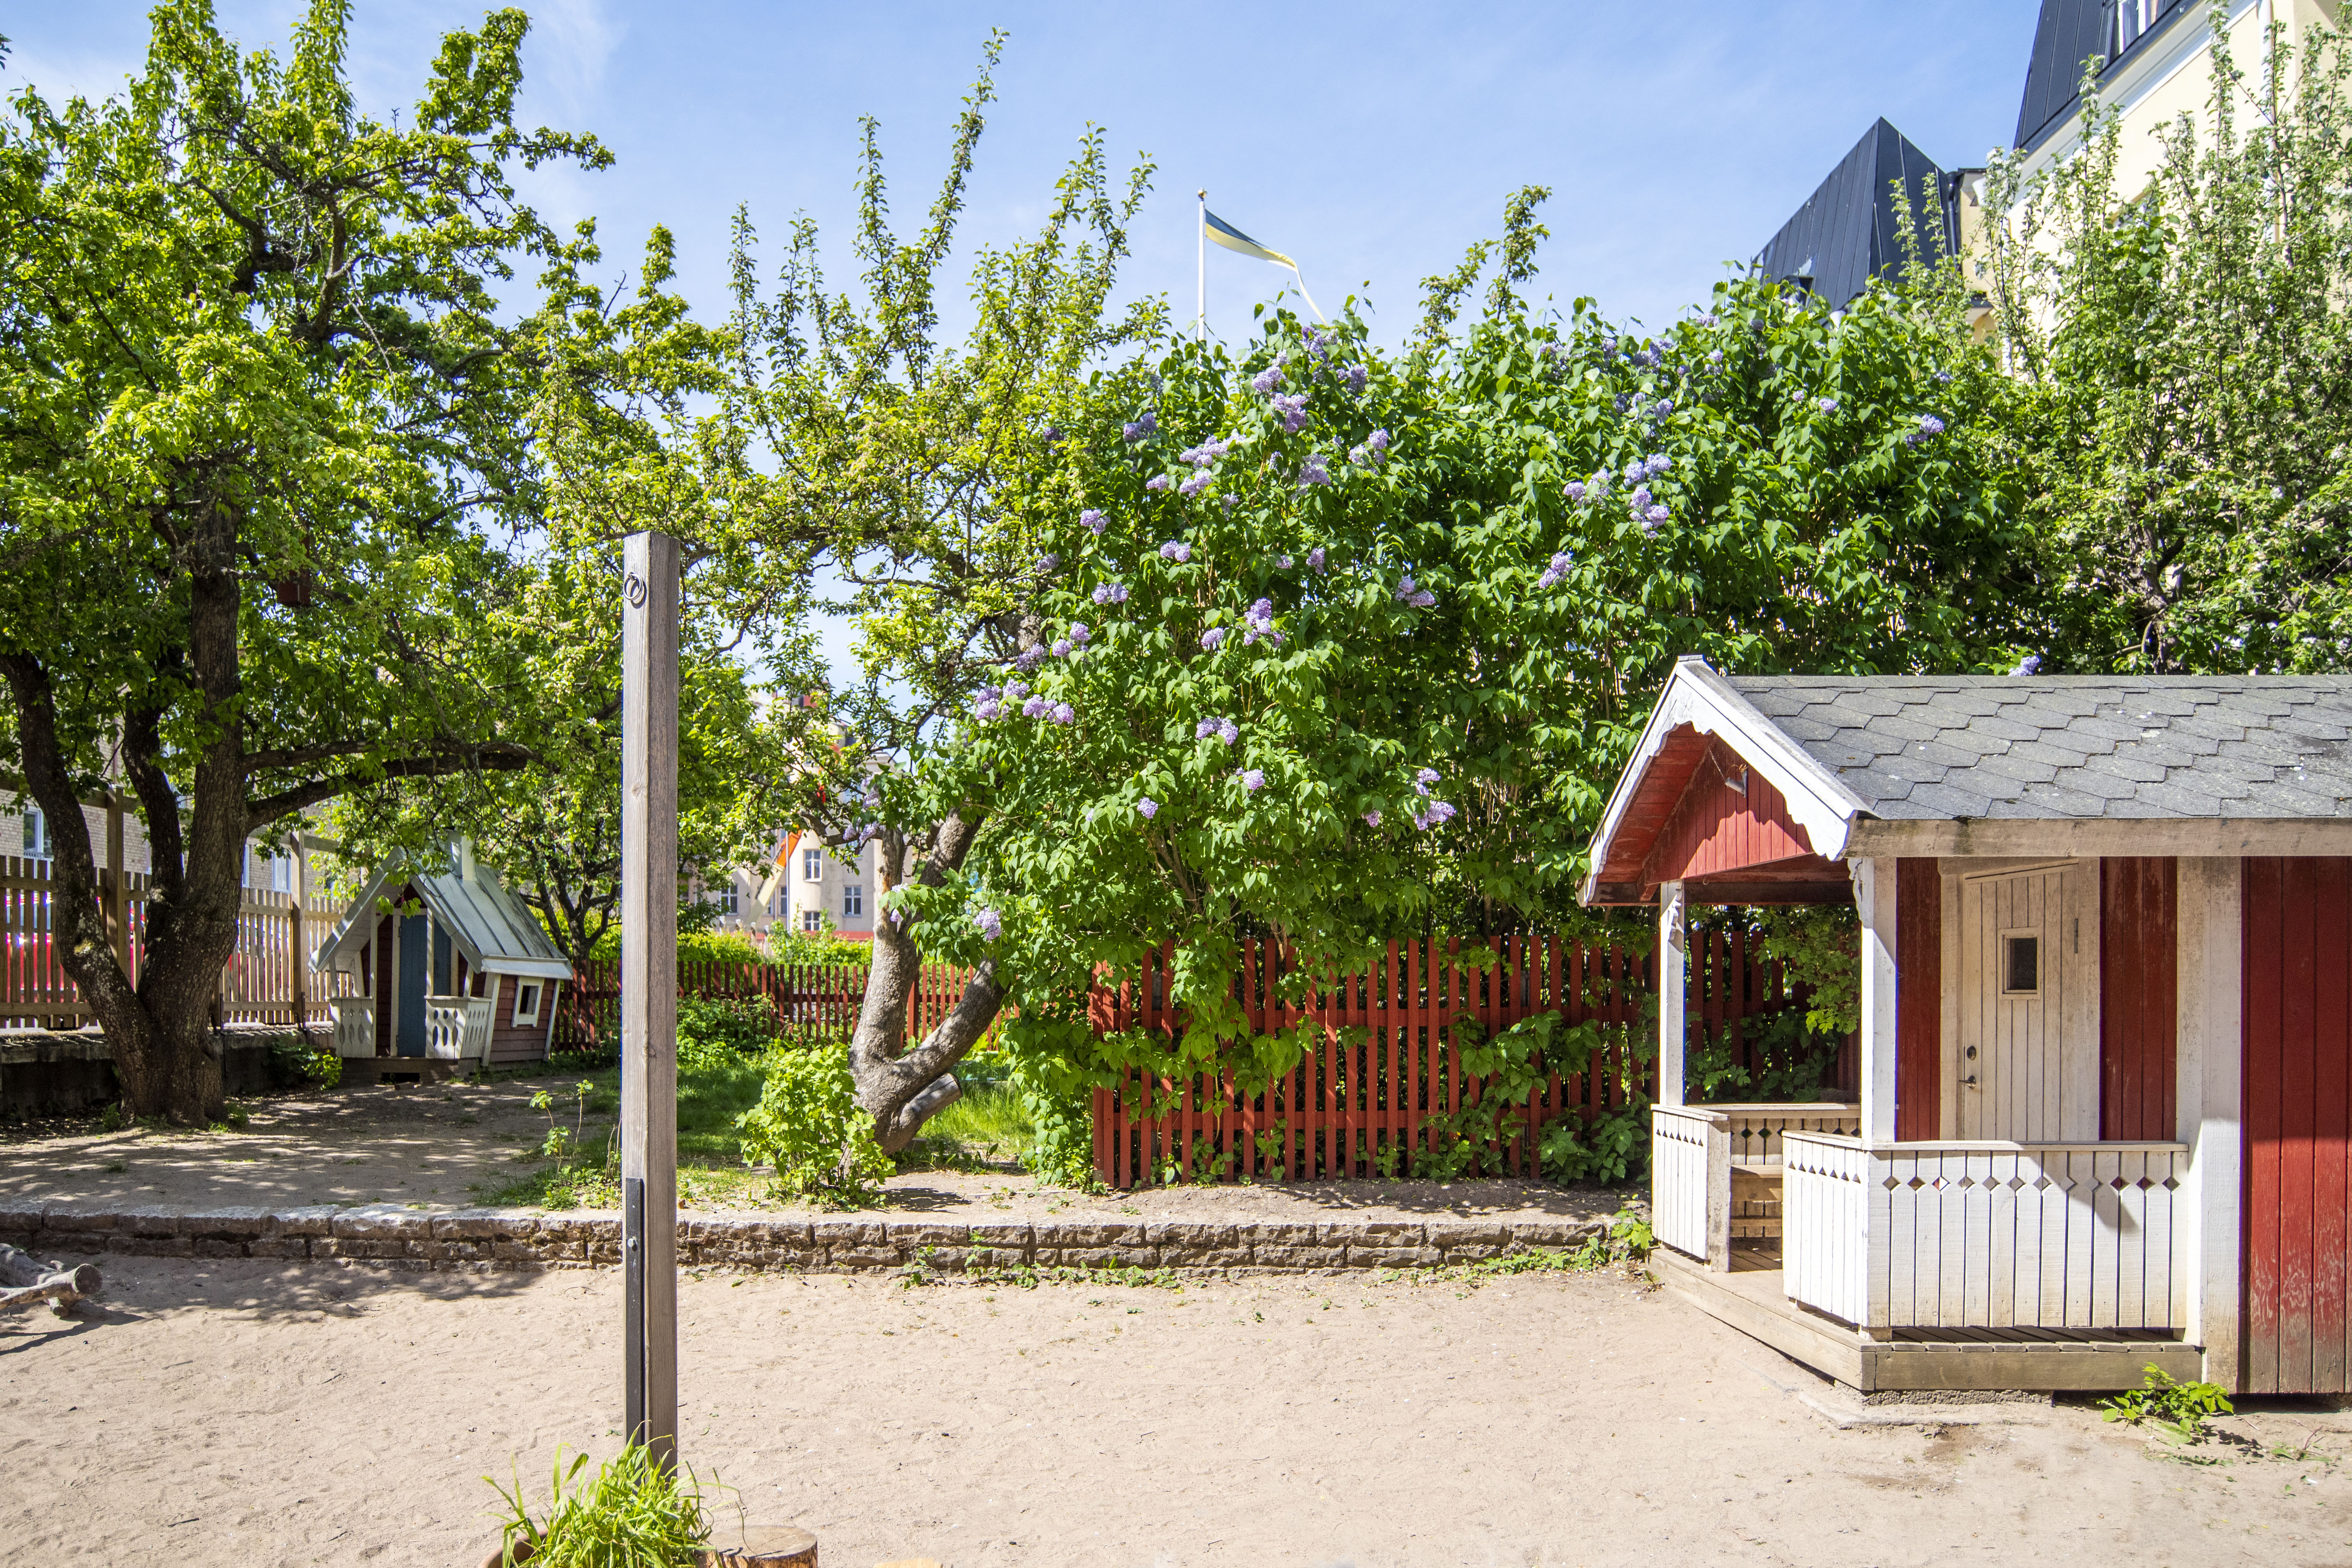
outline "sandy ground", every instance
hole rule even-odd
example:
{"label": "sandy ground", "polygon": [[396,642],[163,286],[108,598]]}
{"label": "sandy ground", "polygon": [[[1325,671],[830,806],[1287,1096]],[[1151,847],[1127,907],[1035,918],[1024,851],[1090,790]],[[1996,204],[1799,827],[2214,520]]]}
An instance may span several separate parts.
{"label": "sandy ground", "polygon": [[[1626,1278],[1512,1278],[1480,1287],[1290,1279],[1164,1289],[922,1287],[858,1279],[709,1274],[681,1285],[683,1455],[732,1489],[752,1522],[798,1522],[817,1531],[828,1568],[927,1555],[948,1564],[1248,1565],[2093,1563],[2310,1564],[2352,1563],[2352,1481],[2342,1464],[2352,1416],[2285,1407],[2235,1419],[2189,1463],[2080,1406],[1982,1410],[1986,1425],[1835,1430],[1797,1399],[1810,1375],[1673,1300]],[[0,1323],[0,1533],[10,1563],[466,1565],[494,1542],[486,1473],[542,1488],[560,1442],[611,1452],[619,1419],[619,1281],[611,1272],[422,1278],[346,1268],[114,1258],[103,1319],[72,1326],[23,1314]],[[2263,1457],[2271,1445],[2311,1446],[2299,1461]]]}
{"label": "sandy ground", "polygon": [[[478,1085],[381,1086],[249,1101],[251,1124],[240,1132],[98,1131],[20,1128],[0,1139],[0,1200],[56,1201],[96,1208],[201,1208],[394,1202],[430,1211],[478,1203],[472,1190],[503,1184],[531,1168],[515,1157],[538,1144],[549,1123],[528,1101],[541,1087],[567,1088],[568,1080],[541,1078]],[[1026,1173],[1010,1168],[992,1173],[916,1172],[890,1180],[885,1210],[979,1220],[1142,1215],[1168,1219],[1262,1219],[1586,1216],[1614,1212],[1626,1199],[1614,1192],[1572,1191],[1514,1181],[1318,1183],[1293,1187],[1233,1184],[1156,1189],[1094,1196],[1039,1186]],[[683,1173],[685,1205],[690,1212],[749,1212],[739,1199],[697,1194],[691,1172]],[[590,1119],[589,1143],[596,1146],[610,1119]],[[770,1204],[758,1212],[811,1212]]]}

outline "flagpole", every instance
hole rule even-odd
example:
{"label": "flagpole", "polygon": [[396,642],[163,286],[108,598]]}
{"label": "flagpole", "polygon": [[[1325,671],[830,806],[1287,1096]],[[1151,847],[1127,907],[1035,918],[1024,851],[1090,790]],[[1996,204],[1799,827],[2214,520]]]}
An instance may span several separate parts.
{"label": "flagpole", "polygon": [[1205,342],[1205,250],[1207,231],[1204,187],[1197,192],[1199,205],[1199,222],[1196,233],[1197,273],[1196,340]]}

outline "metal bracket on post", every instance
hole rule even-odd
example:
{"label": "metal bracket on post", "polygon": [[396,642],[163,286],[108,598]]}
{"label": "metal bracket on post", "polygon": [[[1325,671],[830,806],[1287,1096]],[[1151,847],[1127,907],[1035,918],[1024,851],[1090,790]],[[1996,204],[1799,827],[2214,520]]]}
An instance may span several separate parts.
{"label": "metal bracket on post", "polygon": [[646,1395],[645,1353],[645,1183],[631,1177],[624,1182],[623,1208],[625,1367],[625,1440],[646,1442]]}

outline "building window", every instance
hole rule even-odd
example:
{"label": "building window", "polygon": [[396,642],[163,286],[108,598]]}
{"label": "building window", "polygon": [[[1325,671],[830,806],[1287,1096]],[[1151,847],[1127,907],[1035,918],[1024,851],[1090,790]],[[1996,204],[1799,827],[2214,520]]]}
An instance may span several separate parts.
{"label": "building window", "polygon": [[732,880],[713,894],[713,899],[721,912],[730,916],[739,913],[739,892]]}
{"label": "building window", "polygon": [[2010,994],[2031,994],[2039,991],[2038,934],[2003,933],[2003,993]]}
{"label": "building window", "polygon": [[50,859],[54,853],[53,842],[43,813],[37,807],[27,806],[23,816],[22,855],[28,859]]}
{"label": "building window", "polygon": [[803,880],[814,882],[821,880],[823,876],[824,857],[822,848],[808,848],[802,853]]}
{"label": "building window", "polygon": [[856,881],[848,881],[844,884],[842,913],[846,918],[863,918],[863,885]]}
{"label": "building window", "polygon": [[522,981],[519,985],[511,1021],[516,1026],[538,1022],[542,985],[536,981]]}
{"label": "building window", "polygon": [[823,929],[823,915],[821,910],[814,908],[803,910],[802,920],[802,928],[804,932],[814,933],[821,932]]}

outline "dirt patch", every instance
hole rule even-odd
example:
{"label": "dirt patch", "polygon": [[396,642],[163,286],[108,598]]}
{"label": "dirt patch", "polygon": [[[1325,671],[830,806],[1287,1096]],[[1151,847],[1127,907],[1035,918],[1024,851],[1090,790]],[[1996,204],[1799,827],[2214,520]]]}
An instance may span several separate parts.
{"label": "dirt patch", "polygon": [[[0,1142],[0,1202],[57,1202],[103,1209],[289,1208],[331,1204],[396,1203],[429,1212],[465,1207],[526,1171],[550,1121],[529,1103],[541,1088],[568,1088],[569,1080],[544,1078],[479,1084],[386,1085],[253,1101],[246,1130],[217,1132],[24,1129]],[[1132,1217],[1206,1221],[1432,1218],[1584,1219],[1612,1213],[1635,1194],[1499,1180],[1423,1183],[1404,1181],[1186,1186],[1095,1195],[1040,1185],[1023,1172],[1007,1169],[977,1173],[912,1171],[887,1183],[884,1211],[934,1215],[949,1222]],[[717,1192],[700,1190],[692,1172],[682,1172],[681,1205],[690,1213],[817,1214],[806,1205],[758,1202],[737,1182]],[[589,1117],[585,1142],[596,1147],[611,1118]],[[574,1122],[568,1106],[560,1117],[567,1131]]]}
{"label": "dirt patch", "polygon": [[[1834,1431],[1796,1402],[1790,1364],[1668,1297],[1620,1278],[1516,1279],[1477,1288],[1328,1279],[1027,1289],[709,1273],[680,1284],[683,1456],[731,1488],[752,1520],[814,1528],[832,1568],[926,1555],[960,1568],[999,1565],[1771,1563],[2270,1563],[2337,1561],[2352,1527],[2352,1485],[2329,1458],[2293,1464],[2209,1445],[2210,1468],[2150,1461],[2151,1446],[2077,1407],[2021,1411],[1955,1445],[1909,1428]],[[10,1477],[0,1515],[14,1562],[138,1564],[454,1563],[476,1561],[488,1541],[487,1473],[541,1489],[560,1442],[610,1453],[619,1423],[618,1279],[609,1272],[454,1278],[259,1264],[113,1259],[107,1320],[68,1327],[22,1318],[0,1327],[0,1446]],[[2258,1413],[2232,1425],[2254,1442],[2300,1436],[2311,1415]]]}

